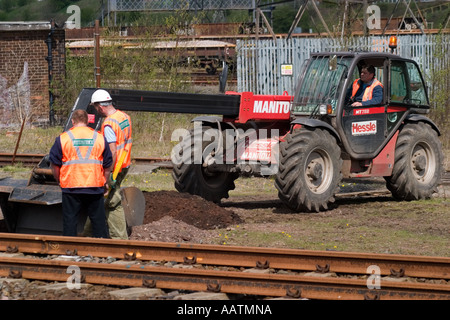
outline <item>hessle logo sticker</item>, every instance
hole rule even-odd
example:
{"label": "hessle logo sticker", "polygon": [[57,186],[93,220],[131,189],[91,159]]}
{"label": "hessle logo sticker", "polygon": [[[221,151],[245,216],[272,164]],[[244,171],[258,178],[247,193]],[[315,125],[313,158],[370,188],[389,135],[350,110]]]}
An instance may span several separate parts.
{"label": "hessle logo sticker", "polygon": [[376,120],[371,120],[373,121],[353,122],[352,125],[352,135],[356,136],[359,135],[367,135],[376,134],[377,132],[377,125]]}

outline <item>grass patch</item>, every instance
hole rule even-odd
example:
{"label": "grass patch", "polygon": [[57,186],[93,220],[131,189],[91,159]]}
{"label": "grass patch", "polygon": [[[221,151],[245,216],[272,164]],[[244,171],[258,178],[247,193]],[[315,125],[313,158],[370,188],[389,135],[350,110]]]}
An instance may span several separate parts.
{"label": "grass patch", "polygon": [[143,191],[150,192],[165,190],[175,190],[174,185],[173,179],[171,175],[171,170],[161,169],[151,173],[133,174],[128,174],[125,180],[123,181],[122,186],[125,187],[133,186],[138,188]]}
{"label": "grass patch", "polygon": [[0,130],[0,152],[9,153],[13,153],[17,144],[18,146],[17,153],[37,153],[44,154],[49,152],[57,136],[62,133],[62,127],[39,128],[35,128],[25,127],[19,141],[19,130],[12,131],[10,130]]}
{"label": "grass patch", "polygon": [[30,175],[30,168],[25,167],[20,163],[16,163],[18,164],[5,166],[0,168],[0,179],[8,177],[10,177],[14,179],[28,179]]}
{"label": "grass patch", "polygon": [[[447,208],[450,200],[444,198],[407,202],[398,202],[389,197],[375,201],[368,199],[352,204],[339,203],[338,208],[324,212],[307,214],[301,213],[287,213],[277,208],[238,210],[244,221],[239,227],[217,230],[217,243],[228,245],[238,245],[262,247],[281,247],[297,249],[318,250],[329,250],[359,252],[366,252],[436,256],[450,256],[448,249],[450,242],[450,213]],[[239,204],[234,206],[239,209]]]}
{"label": "grass patch", "polygon": [[241,177],[235,180],[235,184],[236,188],[229,192],[230,196],[249,196],[266,195],[277,194],[277,191],[274,185],[274,177],[266,177],[268,178],[261,177],[257,178],[245,177]]}

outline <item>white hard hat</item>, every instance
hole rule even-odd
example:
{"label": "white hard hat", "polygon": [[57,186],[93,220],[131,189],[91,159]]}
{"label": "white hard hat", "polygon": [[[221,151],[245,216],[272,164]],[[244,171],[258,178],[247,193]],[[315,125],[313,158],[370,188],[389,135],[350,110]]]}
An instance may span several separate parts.
{"label": "white hard hat", "polygon": [[91,103],[102,102],[112,101],[112,99],[110,95],[107,91],[102,89],[97,89],[92,95],[91,99]]}

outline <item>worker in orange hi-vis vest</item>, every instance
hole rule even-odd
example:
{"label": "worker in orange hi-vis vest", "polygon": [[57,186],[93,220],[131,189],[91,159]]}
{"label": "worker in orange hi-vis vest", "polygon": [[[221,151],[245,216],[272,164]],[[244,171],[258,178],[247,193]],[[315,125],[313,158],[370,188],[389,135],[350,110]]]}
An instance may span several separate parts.
{"label": "worker in orange hi-vis vest", "polygon": [[49,158],[52,168],[53,175],[60,185],[62,192],[63,236],[78,236],[78,215],[83,211],[87,214],[92,222],[92,236],[104,238],[109,237],[104,206],[104,195],[107,179],[109,178],[113,162],[112,154],[106,140],[102,134],[87,126],[88,122],[88,114],[83,110],[75,110],[72,115],[72,128],[58,136],[50,151]]}
{"label": "worker in orange hi-vis vest", "polygon": [[351,106],[355,107],[375,105],[381,104],[383,100],[383,87],[382,83],[375,78],[375,68],[372,66],[362,66],[360,74],[360,79],[355,80],[352,85],[348,90],[347,95],[351,104]]}
{"label": "worker in orange hi-vis vest", "polygon": [[114,179],[111,174],[108,181],[111,188],[108,195],[105,205],[109,230],[111,238],[120,239],[128,239],[128,233],[125,215],[121,201],[120,186],[125,177],[128,172],[131,162],[132,130],[131,119],[127,114],[115,108],[111,96],[106,90],[98,89],[92,94],[91,101],[99,115],[105,117],[101,129],[110,147],[113,157],[114,162],[113,171],[117,171],[118,175]]}

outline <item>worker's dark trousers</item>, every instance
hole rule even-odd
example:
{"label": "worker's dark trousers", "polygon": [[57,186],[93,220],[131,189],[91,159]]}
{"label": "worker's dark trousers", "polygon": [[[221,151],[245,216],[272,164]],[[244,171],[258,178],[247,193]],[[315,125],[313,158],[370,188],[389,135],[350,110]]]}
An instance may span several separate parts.
{"label": "worker's dark trousers", "polygon": [[62,192],[62,199],[63,223],[63,236],[78,236],[77,228],[78,220],[78,215],[82,212],[86,212],[92,224],[92,237],[107,238],[109,235],[106,220],[104,204],[104,194],[80,194],[66,193]]}

